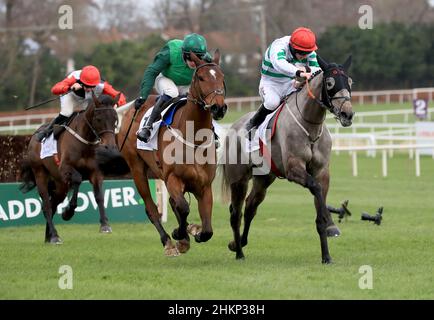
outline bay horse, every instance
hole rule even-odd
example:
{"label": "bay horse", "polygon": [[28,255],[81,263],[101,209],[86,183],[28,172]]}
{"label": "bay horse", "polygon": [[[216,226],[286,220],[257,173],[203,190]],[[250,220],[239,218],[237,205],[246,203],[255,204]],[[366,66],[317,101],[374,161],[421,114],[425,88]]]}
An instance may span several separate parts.
{"label": "bay horse", "polygon": [[65,126],[65,130],[60,135],[57,140],[57,155],[41,159],[40,155],[41,149],[41,143],[37,141],[35,134],[31,137],[27,151],[27,156],[22,163],[21,176],[23,182],[19,189],[25,193],[36,187],[42,200],[42,207],[46,222],[45,242],[56,244],[63,243],[53,223],[53,217],[59,204],[62,203],[71,188],[73,193],[68,206],[62,214],[63,220],[69,220],[73,217],[77,204],[77,199],[80,183],[87,178],[93,186],[93,190],[100,214],[100,232],[108,234],[112,231],[105,213],[104,202],[104,194],[101,189],[104,176],[98,161],[98,153],[101,152],[106,159],[110,153],[112,159],[121,158],[115,139],[115,130],[118,120],[117,113],[113,106],[118,103],[119,95],[114,98],[107,95],[102,95],[97,98],[93,94],[93,100],[85,110],[80,112]]}
{"label": "bay horse", "polygon": [[[205,62],[192,53],[191,58],[196,67],[188,93],[186,105],[176,110],[171,126],[161,126],[158,135],[158,150],[154,151],[139,150],[136,146],[137,136],[133,133],[139,130],[140,120],[144,114],[156,101],[156,96],[151,95],[140,109],[138,116],[135,120],[121,152],[129,166],[137,189],[145,203],[146,213],[160,235],[160,239],[164,247],[164,253],[168,256],[176,256],[189,250],[190,246],[189,232],[197,242],[206,242],[212,237],[213,233],[211,221],[213,200],[211,184],[214,179],[216,170],[216,154],[214,136],[212,129],[212,118],[216,120],[223,118],[226,113],[224,75],[219,65],[220,53],[216,50],[212,63]],[[161,223],[158,210],[151,196],[147,177],[148,171],[165,182],[170,197],[169,202],[176,216],[179,226],[173,230],[172,235],[177,242],[175,246]],[[190,210],[189,204],[185,198],[187,192],[193,194],[198,202],[198,208],[202,225],[188,224],[187,219]],[[118,143],[123,142],[128,131],[127,127],[132,123],[134,110],[130,109],[125,115],[120,129]],[[197,152],[205,155],[205,161],[199,163],[195,156]],[[181,154],[174,162],[172,156],[173,152]]]}
{"label": "bay horse", "polygon": [[[343,65],[328,63],[318,56],[318,61],[322,70],[318,70],[311,79],[298,91],[286,97],[275,126],[275,133],[268,146],[269,157],[273,162],[269,164],[272,169],[263,174],[253,175],[255,165],[251,160],[241,163],[237,160],[230,163],[229,151],[235,150],[238,159],[248,157],[241,146],[245,141],[245,127],[253,113],[248,113],[230,127],[236,133],[226,136],[221,166],[222,178],[222,192],[230,195],[230,221],[233,232],[234,240],[230,242],[228,246],[230,250],[236,252],[236,259],[244,259],[244,254],[241,248],[247,245],[249,229],[258,207],[265,198],[267,188],[279,177],[298,184],[309,190],[313,194],[316,211],[316,226],[320,239],[321,246],[322,262],[327,264],[332,262],[328,247],[327,237],[337,236],[341,233],[334,223],[326,205],[326,199],[329,187],[329,164],[332,142],[330,134],[324,122],[327,110],[334,114],[344,127],[351,126],[353,115],[351,100],[351,88],[352,80],[348,77],[347,72],[351,64],[351,55]],[[244,229],[241,236],[240,229],[242,214],[242,207],[245,199],[244,220]],[[248,181],[253,178],[253,186],[248,196],[245,200],[248,189]],[[263,151],[257,150],[255,155],[262,158]],[[233,140],[235,148],[229,145]],[[270,123],[276,118],[277,112]]]}

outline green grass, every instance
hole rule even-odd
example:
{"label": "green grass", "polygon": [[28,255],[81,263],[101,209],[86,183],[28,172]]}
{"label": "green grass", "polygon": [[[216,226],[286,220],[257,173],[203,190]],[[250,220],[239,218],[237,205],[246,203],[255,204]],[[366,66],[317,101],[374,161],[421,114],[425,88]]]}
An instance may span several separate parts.
{"label": "green grass", "polygon": [[[343,199],[349,199],[353,216],[339,225],[342,236],[328,241],[334,264],[322,266],[318,236],[315,229],[313,199],[309,192],[297,185],[278,180],[271,188],[253,223],[248,246],[244,248],[245,261],[236,261],[233,253],[227,249],[227,243],[232,237],[227,206],[216,199],[213,216],[214,236],[208,243],[198,244],[193,241],[191,249],[187,254],[174,258],[165,257],[156,231],[151,224],[113,224],[113,235],[98,234],[98,225],[59,225],[58,230],[65,243],[60,246],[44,245],[44,226],[0,229],[0,299],[313,299],[433,299],[434,228],[432,187],[434,176],[434,159],[425,156],[421,161],[422,177],[416,178],[414,174],[414,162],[405,155],[396,155],[389,163],[389,177],[381,178],[381,157],[372,160],[359,155],[359,177],[351,177],[350,157],[346,154],[332,157],[331,182],[328,203],[337,206]],[[74,290],[59,290],[58,285],[60,265],[70,265],[73,269]],[[362,264],[373,267],[373,290],[359,290],[359,268]],[[361,211],[375,212],[379,206],[384,206],[384,218],[381,227],[359,219]],[[193,198],[189,222],[200,221]],[[175,216],[169,211],[169,222],[164,226],[170,234],[175,226]]]}

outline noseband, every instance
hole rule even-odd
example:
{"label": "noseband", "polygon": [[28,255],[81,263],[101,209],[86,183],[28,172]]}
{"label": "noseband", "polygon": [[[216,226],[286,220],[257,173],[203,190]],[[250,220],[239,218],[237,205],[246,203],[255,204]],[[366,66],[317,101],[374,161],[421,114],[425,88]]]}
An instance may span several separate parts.
{"label": "noseband", "polygon": [[200,65],[196,68],[194,73],[193,76],[192,87],[197,90],[194,91],[199,92],[199,98],[194,97],[189,94],[186,98],[200,106],[205,110],[209,110],[211,106],[206,104],[206,100],[209,96],[213,94],[212,101],[216,98],[215,97],[220,95],[225,97],[226,95],[226,84],[224,80],[223,83],[224,87],[225,88],[221,89],[214,90],[206,94],[202,94],[200,93],[201,91],[199,86],[199,91],[197,89],[195,86],[197,81],[198,76],[197,75],[197,71],[201,68],[207,66],[213,66],[221,68],[215,63],[205,63],[201,65]]}

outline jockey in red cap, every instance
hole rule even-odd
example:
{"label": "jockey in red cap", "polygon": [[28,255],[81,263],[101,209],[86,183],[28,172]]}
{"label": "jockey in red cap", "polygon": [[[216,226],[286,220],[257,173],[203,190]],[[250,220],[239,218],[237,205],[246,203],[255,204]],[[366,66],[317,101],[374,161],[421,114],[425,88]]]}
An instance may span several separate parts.
{"label": "jockey in red cap", "polygon": [[293,31],[292,35],[280,38],[273,41],[266,51],[263,59],[259,89],[263,102],[255,114],[247,124],[246,128],[249,133],[248,137],[251,138],[251,130],[258,127],[264,120],[268,114],[274,111],[279,105],[282,99],[292,92],[297,90],[297,84],[296,79],[309,79],[313,71],[320,68],[314,51],[318,49],[316,42],[316,36],[309,28],[300,27]]}
{"label": "jockey in red cap", "polygon": [[[101,80],[100,73],[96,67],[89,65],[80,70],[74,71],[70,75],[60,82],[53,86],[51,90],[54,95],[64,95],[60,98],[61,110],[58,116],[50,123],[48,127],[38,133],[37,136],[38,141],[41,141],[51,133],[54,125],[59,125],[65,123],[72,114],[75,108],[85,109],[90,101],[92,100],[92,91],[98,98],[102,93],[115,98],[120,92],[114,89],[108,82]],[[121,93],[118,105],[120,106],[126,103],[126,97]]]}

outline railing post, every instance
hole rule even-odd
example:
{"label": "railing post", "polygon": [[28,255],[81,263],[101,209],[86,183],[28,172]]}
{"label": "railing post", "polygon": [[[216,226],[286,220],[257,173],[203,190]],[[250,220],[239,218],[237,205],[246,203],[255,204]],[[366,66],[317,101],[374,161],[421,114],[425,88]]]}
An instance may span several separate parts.
{"label": "railing post", "polygon": [[385,149],[383,149],[382,154],[382,173],[383,177],[387,177],[388,172],[386,171],[388,171],[387,164],[387,150]]}
{"label": "railing post", "polygon": [[415,152],[415,160],[416,172],[416,176],[419,177],[420,175],[420,154],[419,149],[416,149]]}
{"label": "railing post", "polygon": [[351,155],[352,157],[352,172],[354,177],[358,176],[357,158],[357,151],[352,151]]}

